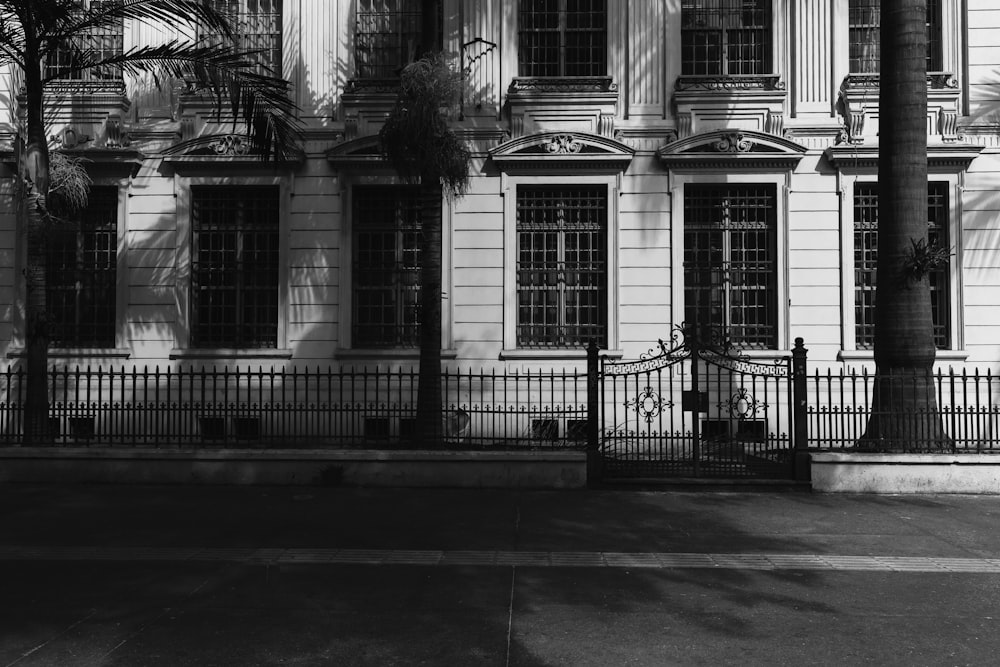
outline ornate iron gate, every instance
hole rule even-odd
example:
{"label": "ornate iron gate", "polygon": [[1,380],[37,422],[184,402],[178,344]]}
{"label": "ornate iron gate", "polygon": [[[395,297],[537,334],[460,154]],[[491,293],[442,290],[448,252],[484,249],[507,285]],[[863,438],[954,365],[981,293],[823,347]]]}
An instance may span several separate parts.
{"label": "ornate iron gate", "polygon": [[[666,477],[737,477],[791,478],[795,476],[795,430],[794,365],[792,356],[756,360],[740,353],[717,331],[677,327],[669,342],[659,341],[658,347],[635,361],[600,360],[597,381],[599,424],[597,429],[600,473],[604,478]],[[804,379],[805,349],[798,338],[794,358],[801,358]]]}

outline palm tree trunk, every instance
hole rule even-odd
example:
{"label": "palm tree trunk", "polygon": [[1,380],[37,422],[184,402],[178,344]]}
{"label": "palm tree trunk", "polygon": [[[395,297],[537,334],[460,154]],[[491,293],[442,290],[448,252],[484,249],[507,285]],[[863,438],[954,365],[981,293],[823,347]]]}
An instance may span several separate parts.
{"label": "palm tree trunk", "polygon": [[19,212],[26,239],[25,299],[26,396],[22,442],[26,445],[43,444],[51,441],[48,416],[49,409],[47,380],[48,370],[48,351],[50,335],[47,313],[46,294],[46,268],[45,245],[47,221],[46,199],[50,183],[49,158],[43,118],[43,93],[40,68],[34,60],[26,59],[25,75],[26,83],[26,142],[21,185],[28,190],[23,198],[23,210]]}
{"label": "palm tree trunk", "polygon": [[442,191],[439,181],[424,177],[420,188],[421,212],[420,326],[420,349],[417,409],[417,438],[420,445],[426,447],[439,447],[441,442],[443,409],[441,380],[442,290]]}
{"label": "palm tree trunk", "polygon": [[881,0],[881,46],[879,168],[879,216],[874,351],[876,370],[871,413],[865,434],[858,444],[861,448],[885,451],[940,449],[949,445],[937,408],[932,374],[935,355],[929,277],[913,273],[914,243],[927,240],[927,114],[925,0]]}

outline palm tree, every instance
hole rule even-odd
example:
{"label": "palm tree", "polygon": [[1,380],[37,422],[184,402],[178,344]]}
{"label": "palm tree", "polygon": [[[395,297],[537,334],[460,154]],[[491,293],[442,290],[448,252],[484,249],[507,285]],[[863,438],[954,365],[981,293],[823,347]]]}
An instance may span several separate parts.
{"label": "palm tree", "polygon": [[879,216],[874,353],[876,368],[871,417],[859,446],[874,450],[939,449],[949,445],[937,408],[932,374],[935,354],[928,272],[938,263],[947,258],[927,247],[927,167],[926,0],[881,0],[881,44],[879,174]]}
{"label": "palm tree", "polygon": [[[25,125],[20,163],[21,209],[18,222],[27,240],[25,325],[27,382],[24,433],[25,445],[47,438],[48,399],[46,382],[50,333],[46,315],[44,242],[51,217],[47,204],[52,181],[50,155],[44,118],[45,92],[57,77],[63,79],[89,71],[118,71],[130,75],[151,75],[155,82],[183,79],[196,90],[214,95],[218,104],[228,101],[232,115],[245,124],[252,147],[265,159],[284,157],[299,142],[295,105],[287,95],[287,81],[263,72],[252,62],[253,53],[235,49],[234,34],[229,22],[205,0],[112,0],[85,6],[78,0],[0,0],[0,66],[12,67],[22,78],[25,101],[21,109]],[[223,35],[230,44],[173,40],[156,46],[138,45],[118,53],[89,48],[84,36],[112,28],[126,21],[162,25],[198,26],[211,33]],[[42,63],[59,54],[64,55],[58,74],[47,72]]]}
{"label": "palm tree", "polygon": [[462,83],[460,75],[451,69],[445,56],[439,53],[438,6],[436,0],[424,0],[422,4],[422,58],[402,69],[397,101],[379,135],[382,152],[403,180],[420,184],[421,209],[420,328],[420,351],[417,414],[417,441],[433,445],[441,440],[443,410],[441,390],[442,246],[442,194],[462,195],[468,184],[471,155],[465,145],[449,125],[449,112],[459,103]]}

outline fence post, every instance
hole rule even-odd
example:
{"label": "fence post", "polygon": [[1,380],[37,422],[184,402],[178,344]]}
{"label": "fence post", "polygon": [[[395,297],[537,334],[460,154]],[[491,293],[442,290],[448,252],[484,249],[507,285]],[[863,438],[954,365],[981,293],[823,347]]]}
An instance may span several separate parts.
{"label": "fence post", "polygon": [[592,339],[587,348],[587,447],[586,451],[587,463],[587,480],[588,486],[596,486],[600,482],[602,473],[599,446],[599,348],[597,342]]}
{"label": "fence post", "polygon": [[808,449],[807,392],[807,350],[804,346],[803,338],[799,337],[795,339],[795,345],[792,351],[792,381],[794,465],[794,475],[796,481],[809,481],[811,476],[810,467],[810,457]]}

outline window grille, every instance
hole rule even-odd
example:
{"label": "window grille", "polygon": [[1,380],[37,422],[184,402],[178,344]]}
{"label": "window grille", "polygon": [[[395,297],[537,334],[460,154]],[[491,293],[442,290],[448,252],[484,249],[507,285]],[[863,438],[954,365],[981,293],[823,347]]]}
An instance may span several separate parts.
{"label": "window grille", "polygon": [[605,76],[607,72],[607,16],[605,0],[521,0],[519,15],[519,75],[528,77]]}
{"label": "window grille", "polygon": [[379,348],[416,347],[419,343],[419,324],[421,245],[421,225],[419,189],[407,186],[367,186],[355,188],[353,194],[353,314],[352,338],[354,346]]}
{"label": "window grille", "polygon": [[605,187],[539,186],[520,186],[517,191],[517,290],[518,310],[516,328],[516,345],[527,348],[584,347],[592,340],[603,346],[607,346],[607,192]]}
{"label": "window grille", "polygon": [[682,0],[682,75],[753,75],[771,73],[771,18],[768,0]]}
{"label": "window grille", "polygon": [[[120,19],[111,24],[87,28],[69,42],[62,45],[49,53],[46,60],[44,71],[44,78],[66,81],[113,81],[122,79],[121,69],[115,67],[92,67],[80,70],[73,69],[81,64],[81,56],[85,56],[87,61],[95,61],[123,54],[124,36],[124,22]],[[107,0],[89,0],[89,8],[96,11],[112,3]]]}
{"label": "window grille", "polygon": [[734,344],[744,348],[773,349],[777,346],[776,192],[775,185],[692,185],[685,187],[684,204],[684,267],[685,323],[723,329]]}
{"label": "window grille", "polygon": [[56,226],[46,242],[46,294],[48,314],[52,324],[50,341],[53,346],[65,348],[110,348],[115,346],[115,332],[117,281],[117,246],[118,188],[97,186],[91,189],[87,208],[67,224]]}
{"label": "window grille", "polygon": [[272,348],[277,347],[279,240],[279,188],[273,187],[219,186],[194,186],[192,190],[192,312],[191,347]]}
{"label": "window grille", "polygon": [[[874,74],[880,72],[880,0],[849,0],[849,71],[853,73]],[[926,8],[927,52],[927,72],[939,71],[943,68],[942,55],[942,33],[940,0],[927,0]]]}
{"label": "window grille", "polygon": [[355,59],[358,78],[368,79],[397,78],[402,67],[415,60],[421,40],[421,12],[418,3],[411,0],[360,0],[356,15],[355,42]]}
{"label": "window grille", "polygon": [[282,0],[210,0],[212,7],[227,18],[230,24],[236,43],[232,44],[220,33],[204,33],[200,34],[202,43],[212,45],[232,45],[239,53],[247,52],[247,60],[257,65],[268,75],[281,77],[282,73]]}
{"label": "window grille", "polygon": [[[855,183],[854,206],[855,303],[855,336],[857,349],[872,349],[874,345],[875,292],[876,288],[878,207],[879,184],[871,182]],[[929,276],[931,294],[932,316],[935,346],[939,349],[948,349],[950,345],[950,289],[949,268],[945,266],[934,270]],[[949,248],[948,223],[948,184],[944,182],[929,182],[928,187],[928,243],[941,248]]]}

